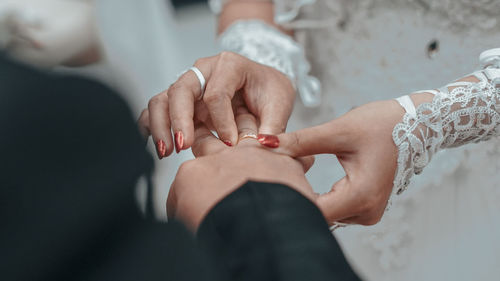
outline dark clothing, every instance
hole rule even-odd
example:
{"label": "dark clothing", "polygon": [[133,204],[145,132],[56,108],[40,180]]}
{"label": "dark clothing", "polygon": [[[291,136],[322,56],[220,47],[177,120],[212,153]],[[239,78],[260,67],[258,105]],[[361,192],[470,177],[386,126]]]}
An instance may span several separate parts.
{"label": "dark clothing", "polygon": [[198,238],[202,246],[215,258],[221,271],[230,273],[230,280],[281,280],[285,281],[304,280],[359,280],[349,266],[318,208],[301,194],[286,186],[280,184],[248,182],[243,186],[228,196],[212,209],[200,226],[198,233]]}
{"label": "dark clothing", "polygon": [[200,246],[178,222],[160,223],[146,219],[138,212],[134,198],[134,186],[140,176],[152,172],[152,158],[146,151],[129,109],[124,101],[110,89],[87,79],[43,73],[0,56],[0,222],[0,275],[2,280],[346,280],[357,280],[345,261],[317,208],[298,193],[281,185],[249,183],[226,198],[213,209],[202,224],[198,236]]}

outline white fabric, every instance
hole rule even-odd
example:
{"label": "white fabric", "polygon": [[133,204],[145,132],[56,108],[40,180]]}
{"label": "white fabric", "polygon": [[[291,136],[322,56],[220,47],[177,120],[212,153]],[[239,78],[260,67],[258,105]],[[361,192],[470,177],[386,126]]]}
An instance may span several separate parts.
{"label": "white fabric", "polygon": [[274,68],[280,71],[289,77],[300,96],[305,106],[312,107],[318,106],[321,101],[321,87],[319,82],[316,78],[309,75],[310,67],[303,50],[301,46],[295,42],[292,38],[284,34],[273,27],[259,20],[240,20],[230,25],[220,36],[219,41],[223,50],[230,51],[240,54],[254,61]]}
{"label": "white fabric", "polygon": [[[472,73],[480,82],[456,82],[446,85],[442,91],[438,91],[431,103],[425,103],[419,106],[415,115],[413,103],[407,95],[397,99],[407,112],[403,117],[403,121],[395,126],[393,133],[393,139],[398,149],[398,166],[394,181],[394,189],[396,194],[400,194],[408,187],[411,177],[415,174],[420,174],[438,151],[447,148],[456,147],[473,142],[487,140],[498,134],[497,130],[500,125],[500,65],[490,65],[488,69],[490,75],[486,76],[486,70]],[[500,61],[500,55],[488,59]],[[453,86],[451,93],[447,90]]]}
{"label": "white fabric", "polygon": [[416,116],[416,109],[414,104],[410,97],[407,94],[396,99],[401,106],[405,109],[405,111],[410,117],[415,118]]}
{"label": "white fabric", "polygon": [[1,0],[0,5],[0,48],[7,48],[9,53],[26,62],[42,66],[54,66],[66,61],[80,54],[98,42],[94,19],[94,10],[91,0]]}

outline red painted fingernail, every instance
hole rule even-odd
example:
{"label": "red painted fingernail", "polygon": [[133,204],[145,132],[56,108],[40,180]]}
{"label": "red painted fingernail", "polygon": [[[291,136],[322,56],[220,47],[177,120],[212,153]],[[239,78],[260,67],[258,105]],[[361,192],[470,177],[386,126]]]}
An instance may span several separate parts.
{"label": "red painted fingernail", "polygon": [[156,144],[158,156],[160,160],[161,159],[164,157],[165,157],[166,151],[166,145],[164,141],[160,139],[161,140],[158,140]]}
{"label": "red painted fingernail", "polygon": [[279,138],[275,135],[258,134],[257,139],[261,144],[270,148],[275,148],[279,147]]}
{"label": "red painted fingernail", "polygon": [[182,131],[181,133],[180,131],[175,133],[175,141],[176,153],[178,153],[182,150],[183,146],[183,140],[184,142]]}
{"label": "red painted fingernail", "polygon": [[232,143],[230,141],[226,140],[224,140],[223,143],[230,147],[232,147]]}

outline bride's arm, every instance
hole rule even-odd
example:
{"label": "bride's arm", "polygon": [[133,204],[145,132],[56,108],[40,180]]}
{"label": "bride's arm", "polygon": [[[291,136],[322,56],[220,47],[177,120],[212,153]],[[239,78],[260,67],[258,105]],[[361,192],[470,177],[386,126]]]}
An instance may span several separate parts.
{"label": "bride's arm", "polygon": [[188,71],[166,90],[152,98],[140,118],[139,124],[144,132],[151,135],[156,144],[159,158],[167,157],[173,150],[172,132],[174,133],[176,152],[188,149],[194,141],[194,120],[211,123],[211,128],[215,130],[222,141],[228,145],[234,145],[238,142],[233,110],[231,105],[237,92],[243,97],[246,105],[258,119],[260,124],[259,134],[276,134],[285,131],[295,100],[295,93],[298,91],[305,105],[316,105],[319,101],[320,85],[316,79],[308,75],[309,67],[302,47],[288,34],[292,34],[274,22],[274,4],[270,1],[232,0],[224,2],[219,24],[219,43],[224,52],[212,57],[199,59],[194,64],[198,72]]}
{"label": "bride's arm", "polygon": [[413,174],[419,174],[430,161],[433,155],[440,150],[455,147],[474,142],[482,141],[499,134],[500,118],[500,48],[486,51],[479,57],[484,68],[439,89],[423,91],[413,94],[410,98],[404,96],[397,99],[406,111],[402,121],[394,128],[393,135],[394,142],[398,148],[398,167],[394,182],[395,192],[400,193],[405,190]]}
{"label": "bride's arm", "polygon": [[[319,82],[316,78],[309,75],[310,66],[307,60],[302,46],[294,40],[292,30],[275,21],[276,16],[274,0],[211,0],[212,6],[219,6],[221,10],[218,24],[219,42],[223,50],[235,52],[261,64],[271,67],[285,74],[291,81],[306,106],[317,106],[320,102],[321,87]],[[293,3],[297,10],[304,4]]]}
{"label": "bride's arm", "polygon": [[260,20],[288,35],[293,35],[293,32],[275,23],[274,18],[274,6],[272,1],[262,0],[233,0],[225,2],[225,3],[219,16],[218,25],[218,34],[222,33],[233,23],[240,20]]}
{"label": "bride's arm", "polygon": [[480,55],[485,68],[436,90],[429,90],[420,92],[393,100],[370,103],[354,109],[343,116],[322,125],[278,136],[280,144],[275,151],[292,156],[302,156],[323,153],[335,154],[345,170],[346,176],[332,186],[332,191],[319,197],[318,204],[330,222],[338,221],[351,223],[368,224],[377,223],[382,216],[392,192],[399,194],[406,189],[412,176],[420,173],[429,162],[434,154],[440,150],[486,140],[493,136],[500,136],[500,49],[494,49]]}

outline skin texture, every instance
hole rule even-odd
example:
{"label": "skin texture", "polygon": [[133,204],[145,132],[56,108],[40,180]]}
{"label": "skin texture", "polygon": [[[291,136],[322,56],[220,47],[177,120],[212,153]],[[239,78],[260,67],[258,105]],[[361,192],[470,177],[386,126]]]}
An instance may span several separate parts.
{"label": "skin texture", "polygon": [[[392,139],[392,132],[395,126],[401,121],[405,111],[395,100],[389,100],[365,104],[352,110],[339,118],[318,126],[304,129],[295,132],[278,135],[279,148],[267,145],[271,151],[294,157],[308,156],[325,153],[335,155],[345,171],[346,176],[333,185],[330,192],[317,197],[317,203],[329,223],[338,222],[372,225],[380,221],[384,212],[393,187],[393,182],[397,166],[398,151]],[[416,108],[423,103],[431,102],[434,96],[429,93],[419,93],[410,95]],[[476,77],[468,76],[457,81],[477,82]],[[265,145],[268,140],[262,139],[261,144]],[[453,87],[447,89],[451,91]]]}
{"label": "skin texture", "polygon": [[244,108],[238,108],[236,118],[239,130],[239,135],[242,140],[234,147],[228,147],[221,142],[201,123],[197,124],[195,132],[195,141],[192,147],[193,152],[197,158],[182,164],[171,187],[167,201],[167,213],[170,218],[177,218],[184,222],[188,228],[195,231],[208,212],[221,200],[249,180],[278,183],[285,184],[301,193],[314,202],[317,196],[305,178],[305,173],[312,165],[314,161],[313,157],[294,159],[288,156],[271,152],[261,147],[254,137],[242,138],[246,135],[255,134],[257,129],[256,119]]}
{"label": "skin texture", "polygon": [[331,191],[318,197],[316,202],[329,223],[337,222],[354,223],[366,225],[376,224],[380,220],[392,190],[392,185],[397,163],[397,150],[392,140],[392,131],[405,112],[395,100],[370,103],[354,109],[343,116],[324,124],[290,133],[278,135],[279,141],[279,147],[271,151],[295,157],[319,154],[331,154],[335,155],[345,171],[346,176],[332,185]]}
{"label": "skin texture", "polygon": [[[194,123],[201,120],[207,127],[216,131],[221,141],[229,146],[235,145],[237,141],[237,131],[234,118],[234,98],[241,94],[247,107],[257,118],[259,125],[258,133],[269,134],[278,134],[284,132],[287,122],[292,110],[295,97],[295,91],[291,83],[285,75],[275,69],[251,62],[247,59],[233,53],[224,52],[212,57],[199,59],[194,65],[200,69],[206,80],[206,90],[202,100],[198,101],[201,92],[199,82],[195,75],[190,71],[183,75],[167,90],[153,97],[141,115],[139,122],[143,136],[151,135],[155,144],[162,140],[165,144],[165,152],[160,154],[160,147],[157,145],[158,155],[160,159],[171,154],[175,147],[176,151],[187,149],[191,146],[194,140]],[[264,21],[289,35],[294,33],[274,23],[274,6],[271,1],[249,0],[232,0],[225,4],[219,18],[217,33],[221,33],[236,20],[255,19]],[[182,139],[182,144],[178,141],[173,141],[172,136],[177,134],[176,139]]]}
{"label": "skin texture", "polygon": [[[235,145],[238,141],[238,133],[234,115],[234,108],[239,104],[244,103],[250,112],[257,118],[258,128],[258,133],[269,134],[278,134],[284,132],[295,101],[295,91],[289,79],[282,73],[272,68],[254,62],[240,55],[229,52],[222,52],[216,56],[200,59],[194,64],[203,74],[207,82],[204,97],[200,101],[201,91],[199,80],[192,71],[186,72],[167,90],[155,96],[149,101],[148,108],[143,111],[139,119],[140,131],[146,136],[151,135],[155,144],[162,140],[165,144],[165,153],[158,153],[160,158],[170,155],[174,148],[172,134],[176,135],[176,147],[178,151],[188,149],[194,143],[194,122],[203,122],[208,128],[216,131],[220,140],[228,145]],[[182,138],[182,144],[178,141]]]}

